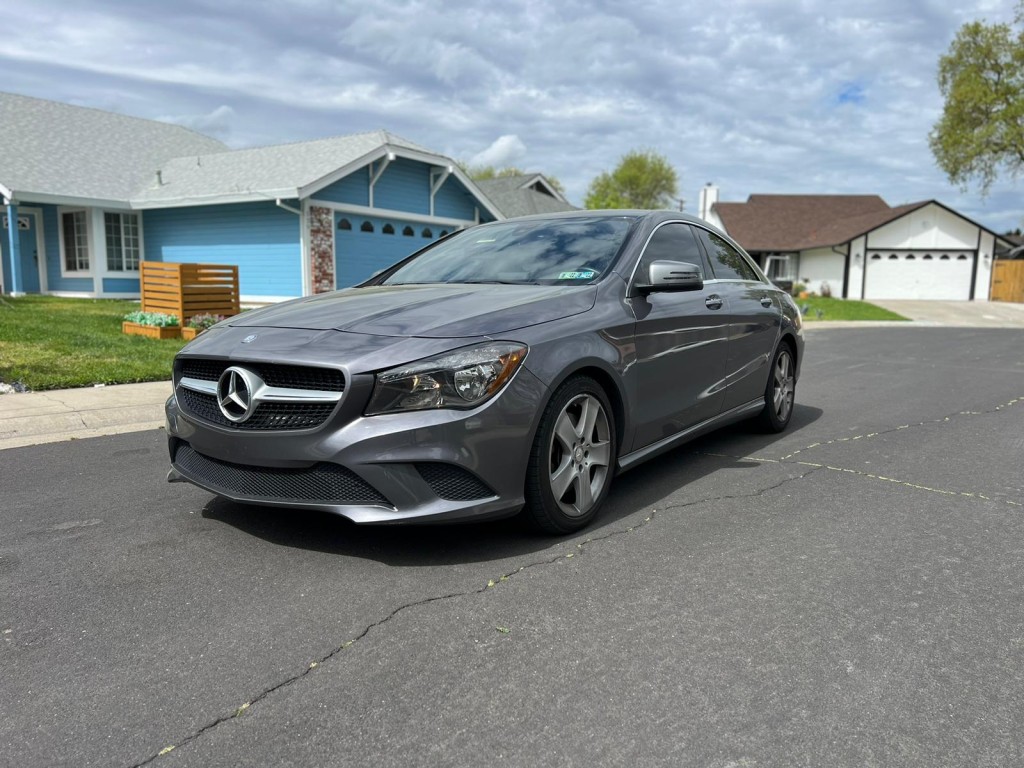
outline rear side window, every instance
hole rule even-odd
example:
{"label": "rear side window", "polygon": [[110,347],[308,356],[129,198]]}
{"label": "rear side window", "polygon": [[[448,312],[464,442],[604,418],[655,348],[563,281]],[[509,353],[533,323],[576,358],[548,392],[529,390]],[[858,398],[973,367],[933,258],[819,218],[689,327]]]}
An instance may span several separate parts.
{"label": "rear side window", "polygon": [[700,230],[700,235],[708,251],[716,278],[726,280],[732,279],[756,281],[760,281],[754,269],[749,265],[740,252],[719,236],[704,230]]}
{"label": "rear side window", "polygon": [[689,226],[681,223],[668,223],[658,228],[649,241],[640,262],[637,272],[637,282],[646,283],[648,278],[650,264],[655,261],[666,260],[691,263],[700,267],[702,279],[709,279],[707,275],[707,265],[694,235]]}

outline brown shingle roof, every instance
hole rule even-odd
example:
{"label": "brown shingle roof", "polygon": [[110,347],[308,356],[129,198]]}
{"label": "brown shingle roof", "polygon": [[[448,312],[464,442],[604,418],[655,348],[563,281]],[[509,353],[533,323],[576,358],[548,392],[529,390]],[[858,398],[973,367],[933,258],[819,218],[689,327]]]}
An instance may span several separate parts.
{"label": "brown shingle roof", "polygon": [[717,203],[714,208],[728,233],[749,252],[786,252],[843,244],[860,235],[925,205],[930,201],[919,202],[892,208],[878,195],[749,195],[747,203]]}

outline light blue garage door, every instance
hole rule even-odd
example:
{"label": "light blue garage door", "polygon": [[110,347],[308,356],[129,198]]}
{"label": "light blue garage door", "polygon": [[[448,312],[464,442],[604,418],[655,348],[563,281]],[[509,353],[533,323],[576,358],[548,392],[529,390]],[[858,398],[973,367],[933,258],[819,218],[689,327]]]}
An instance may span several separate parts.
{"label": "light blue garage door", "polygon": [[449,232],[451,227],[416,223],[394,219],[385,219],[346,215],[335,213],[335,268],[337,288],[344,288],[363,282],[376,272],[387,267]]}

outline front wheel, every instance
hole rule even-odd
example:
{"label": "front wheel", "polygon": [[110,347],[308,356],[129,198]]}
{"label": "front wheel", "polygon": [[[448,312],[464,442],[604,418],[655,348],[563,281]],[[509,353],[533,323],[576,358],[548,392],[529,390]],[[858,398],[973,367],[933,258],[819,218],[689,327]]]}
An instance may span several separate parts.
{"label": "front wheel", "polygon": [[765,405],[758,417],[759,424],[765,431],[777,433],[785,430],[791,419],[795,397],[795,360],[789,343],[783,342],[776,349],[765,391]]}
{"label": "front wheel", "polygon": [[614,419],[607,396],[597,382],[587,376],[578,376],[568,380],[558,389],[545,409],[532,449],[527,475],[525,492],[529,513],[534,523],[544,531],[556,534],[569,533],[583,528],[593,520],[608,493],[614,473],[616,450]]}

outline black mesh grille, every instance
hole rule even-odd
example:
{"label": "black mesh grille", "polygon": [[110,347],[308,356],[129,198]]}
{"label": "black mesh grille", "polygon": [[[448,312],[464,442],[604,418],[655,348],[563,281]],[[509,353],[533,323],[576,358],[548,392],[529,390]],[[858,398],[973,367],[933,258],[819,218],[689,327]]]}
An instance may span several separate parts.
{"label": "black mesh grille", "polygon": [[235,423],[224,417],[217,404],[216,396],[197,392],[180,386],[177,392],[177,401],[184,411],[198,418],[226,428],[255,431],[261,430],[310,429],[322,425],[332,413],[337,403],[316,403],[312,404],[269,402],[259,404],[250,418],[241,423]]}
{"label": "black mesh grille", "polygon": [[257,467],[234,464],[207,457],[195,451],[187,442],[177,442],[173,459],[176,467],[188,477],[206,486],[232,495],[270,501],[333,504],[367,504],[394,507],[383,495],[356,474],[342,466],[328,463],[319,463],[309,468],[297,469],[281,469]]}
{"label": "black mesh grille", "polygon": [[416,463],[416,469],[438,497],[445,500],[458,501],[467,501],[490,497],[497,494],[472,473],[458,466],[444,463]]}
{"label": "black mesh grille", "polygon": [[286,388],[344,392],[344,377],[340,371],[333,369],[291,365],[192,358],[183,358],[181,362],[181,375],[185,377],[216,382],[227,367],[237,365],[253,371],[270,386]]}

